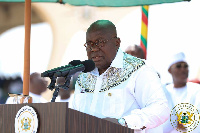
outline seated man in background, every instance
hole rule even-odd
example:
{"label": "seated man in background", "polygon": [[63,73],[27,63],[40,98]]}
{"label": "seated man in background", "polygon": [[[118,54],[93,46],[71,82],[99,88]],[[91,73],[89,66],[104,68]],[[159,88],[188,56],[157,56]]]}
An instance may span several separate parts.
{"label": "seated man in background", "polygon": [[[128,54],[141,59],[145,59],[145,54],[141,46],[134,44],[135,45],[131,45],[126,48],[125,52]],[[159,77],[160,79],[161,77],[159,73],[158,71],[157,73]]]}
{"label": "seated man in background", "polygon": [[[30,81],[29,96],[33,97],[32,98],[32,103],[45,103],[48,101],[42,97],[42,93],[46,91],[47,90],[47,86],[48,82],[47,82],[46,78],[41,77],[41,74],[37,72],[35,72],[31,74],[30,77]],[[8,98],[5,104],[13,104],[13,97],[8,97]]]}
{"label": "seated man in background", "polygon": [[145,55],[143,50],[141,46],[135,44],[133,45],[128,46],[125,50],[126,53],[139,58],[144,59],[145,59]]}
{"label": "seated man in background", "polygon": [[42,93],[46,91],[47,90],[47,86],[48,82],[46,78],[42,77],[41,78],[41,73],[35,72],[36,73],[32,73],[30,76],[30,91],[29,95],[33,98],[33,103],[43,103],[48,102],[42,97]]}
{"label": "seated man in background", "polygon": [[146,65],[145,61],[130,55],[124,52],[120,49],[120,45],[121,41],[117,34],[116,28],[114,24],[107,20],[98,20],[90,25],[86,33],[86,42],[84,45],[87,53],[88,59],[93,60],[95,64],[95,68],[93,71],[86,73],[81,73],[78,78],[76,83],[73,104],[73,109],[101,118],[117,123],[130,128],[135,129],[135,133],[143,132],[148,133],[162,133],[162,127],[158,126],[166,121],[169,117],[169,110],[166,97],[165,97],[160,80],[154,69]]}
{"label": "seated man in background", "polygon": [[[197,108],[200,112],[200,85],[195,83],[187,82],[189,70],[188,68],[189,68],[188,64],[186,60],[185,55],[183,52],[181,52],[174,55],[171,58],[170,63],[169,61],[168,71],[171,75],[173,80],[173,83],[169,84],[168,83],[164,89],[166,96],[168,100],[169,106],[171,110],[175,110],[174,106],[179,107],[180,105],[180,109],[181,109],[181,106],[186,105],[186,106],[192,104],[191,107],[193,106]],[[186,132],[190,130],[188,127],[188,129],[185,127],[190,126],[185,123],[180,124],[180,122],[176,121],[174,127],[172,126],[173,122],[172,120],[168,119],[168,121],[167,122],[163,124],[163,127],[164,133],[175,133]],[[194,129],[191,133],[200,133],[200,125],[198,125],[198,128]],[[187,109],[186,116],[188,115],[187,112],[191,113],[191,111]],[[173,115],[178,115],[182,112],[175,112],[178,113]],[[192,124],[190,127],[191,129],[194,128]],[[182,114],[184,113],[185,110],[183,109],[180,111],[183,111]],[[195,113],[195,109],[194,112],[192,113]]]}

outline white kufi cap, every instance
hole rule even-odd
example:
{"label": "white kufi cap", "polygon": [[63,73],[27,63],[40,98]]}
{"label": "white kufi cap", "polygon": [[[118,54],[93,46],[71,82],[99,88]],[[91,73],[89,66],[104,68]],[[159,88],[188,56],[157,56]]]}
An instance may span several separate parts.
{"label": "white kufi cap", "polygon": [[185,56],[186,55],[182,52],[180,52],[172,56],[169,62],[168,70],[173,64],[174,64],[178,62],[187,62]]}

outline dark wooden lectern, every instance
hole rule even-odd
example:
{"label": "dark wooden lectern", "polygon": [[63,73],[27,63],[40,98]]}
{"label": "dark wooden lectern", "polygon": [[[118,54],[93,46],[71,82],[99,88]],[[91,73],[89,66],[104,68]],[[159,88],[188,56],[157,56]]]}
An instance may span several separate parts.
{"label": "dark wooden lectern", "polygon": [[15,133],[15,129],[14,125],[15,121],[15,117],[19,109],[26,105],[30,106],[30,107],[34,108],[37,114],[39,123],[38,124],[38,128],[37,133],[134,133],[134,130],[124,127],[106,120],[102,119],[74,110],[68,108],[68,103],[60,103],[57,102],[53,103],[40,103],[18,104],[7,104],[5,105],[1,104],[0,107],[0,133]]}

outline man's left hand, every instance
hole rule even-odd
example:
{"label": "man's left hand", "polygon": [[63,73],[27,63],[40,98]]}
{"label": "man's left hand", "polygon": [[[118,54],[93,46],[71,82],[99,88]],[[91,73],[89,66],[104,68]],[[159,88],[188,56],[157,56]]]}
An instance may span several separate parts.
{"label": "man's left hand", "polygon": [[[111,122],[116,124],[120,125],[122,125],[118,123],[118,119],[114,118],[112,118],[106,117],[108,118],[103,118],[103,119]],[[125,127],[128,127],[126,123]]]}

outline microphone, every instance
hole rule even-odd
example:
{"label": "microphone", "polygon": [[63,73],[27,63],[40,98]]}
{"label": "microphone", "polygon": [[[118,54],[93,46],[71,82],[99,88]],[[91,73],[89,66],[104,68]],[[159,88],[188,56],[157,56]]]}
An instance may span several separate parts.
{"label": "microphone", "polygon": [[62,66],[55,68],[54,68],[50,70],[44,71],[46,72],[41,73],[41,77],[52,77],[56,71],[57,73],[58,70],[67,69],[65,68],[76,66],[81,64],[82,62],[79,60],[74,60],[70,62],[69,61],[69,65]]}
{"label": "microphone", "polygon": [[86,60],[81,63],[81,64],[74,66],[59,70],[53,75],[56,77],[63,77],[70,76],[76,73],[77,72],[83,71],[85,74],[85,72],[89,72],[93,70],[94,70],[95,66],[95,63],[91,60]]}

